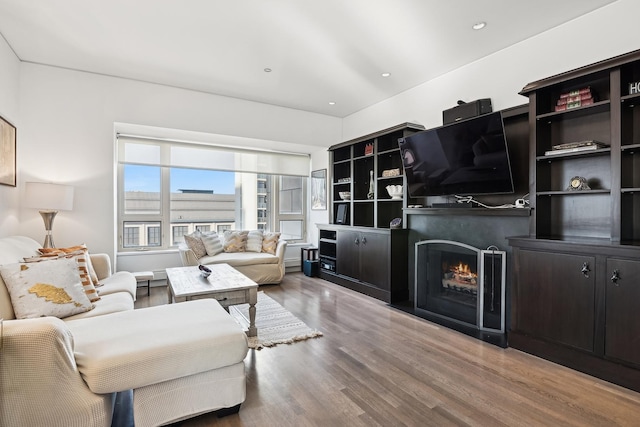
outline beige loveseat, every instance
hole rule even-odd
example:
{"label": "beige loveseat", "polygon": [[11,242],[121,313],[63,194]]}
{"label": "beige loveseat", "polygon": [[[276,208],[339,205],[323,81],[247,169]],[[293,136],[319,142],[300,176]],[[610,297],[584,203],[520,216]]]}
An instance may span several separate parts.
{"label": "beige loveseat", "polygon": [[[127,272],[112,273],[109,257],[103,254],[90,255],[92,263],[102,286],[98,288],[100,300],[95,301],[93,310],[60,319],[52,316],[16,320],[12,302],[5,283],[0,276],[0,317],[4,318],[0,348],[0,426],[111,426],[117,396],[132,396],[132,416],[137,427],[163,425],[207,412],[229,408],[238,409],[245,398],[246,380],[243,360],[248,350],[246,335],[241,328],[215,300],[208,299],[134,310],[136,282],[132,274]],[[0,239],[0,265],[12,265],[37,254],[40,245],[29,237],[15,236]]]}
{"label": "beige loveseat", "polygon": [[188,266],[207,265],[224,263],[228,264],[258,284],[277,284],[281,282],[285,273],[285,266],[284,259],[287,243],[285,239],[278,239],[274,253],[251,251],[244,250],[231,252],[223,251],[214,255],[202,253],[200,257],[185,243],[179,244],[179,252],[183,266]]}

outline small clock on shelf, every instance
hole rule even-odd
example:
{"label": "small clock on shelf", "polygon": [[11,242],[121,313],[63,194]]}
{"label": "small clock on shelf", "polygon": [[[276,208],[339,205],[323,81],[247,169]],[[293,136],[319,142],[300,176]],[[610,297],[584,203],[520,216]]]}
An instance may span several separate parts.
{"label": "small clock on shelf", "polygon": [[586,178],[579,176],[575,176],[571,178],[569,185],[567,189],[569,191],[574,191],[589,190],[591,189],[588,184]]}

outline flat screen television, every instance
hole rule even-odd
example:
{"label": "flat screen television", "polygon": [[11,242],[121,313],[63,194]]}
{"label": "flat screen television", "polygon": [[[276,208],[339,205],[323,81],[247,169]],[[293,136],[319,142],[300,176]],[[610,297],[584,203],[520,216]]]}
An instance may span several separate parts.
{"label": "flat screen television", "polygon": [[408,194],[412,197],[418,197],[452,195],[499,194],[514,193],[514,188],[502,116],[500,112],[494,112],[440,127],[419,132],[398,140],[406,177]]}

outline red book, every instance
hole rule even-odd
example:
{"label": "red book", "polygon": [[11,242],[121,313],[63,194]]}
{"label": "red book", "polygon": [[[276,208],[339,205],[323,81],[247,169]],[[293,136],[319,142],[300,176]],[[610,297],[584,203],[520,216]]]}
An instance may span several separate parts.
{"label": "red book", "polygon": [[593,98],[590,93],[585,93],[578,95],[574,95],[558,99],[557,104],[558,105],[565,105],[565,104],[577,101],[581,101],[590,99],[593,100]]}
{"label": "red book", "polygon": [[588,93],[592,93],[590,87],[586,87],[577,90],[569,91],[571,92],[562,93],[559,98],[564,98],[572,96],[576,96]]}

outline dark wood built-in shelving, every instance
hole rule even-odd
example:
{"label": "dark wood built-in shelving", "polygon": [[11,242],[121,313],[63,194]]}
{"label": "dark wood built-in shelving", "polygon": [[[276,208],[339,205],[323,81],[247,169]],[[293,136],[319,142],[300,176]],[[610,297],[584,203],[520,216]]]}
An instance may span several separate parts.
{"label": "dark wood built-in shelving", "polygon": [[[636,390],[640,391],[640,298],[640,201],[640,105],[635,106],[640,94],[629,94],[629,84],[640,81],[640,51],[636,51],[529,84],[521,92],[529,98],[531,193],[532,216],[529,236],[510,238],[514,265],[509,345]],[[554,106],[561,93],[589,87],[598,97],[592,105],[556,112]],[[583,140],[596,140],[606,144],[606,148],[562,155],[545,155],[554,145]],[[573,176],[585,177],[592,190],[570,191],[566,188]]]}
{"label": "dark wood built-in shelving", "polygon": [[[390,230],[390,222],[396,218],[402,218],[406,202],[405,197],[393,199],[385,188],[390,185],[405,185],[402,161],[397,139],[425,129],[419,125],[405,123],[330,147],[331,197],[332,223],[337,222],[339,211],[347,209],[346,221],[341,224],[319,225],[320,277],[388,302],[408,299],[407,270],[407,230]],[[398,174],[394,176],[383,176],[384,171],[397,170]],[[340,192],[349,192],[351,196],[348,200],[340,197]]]}

